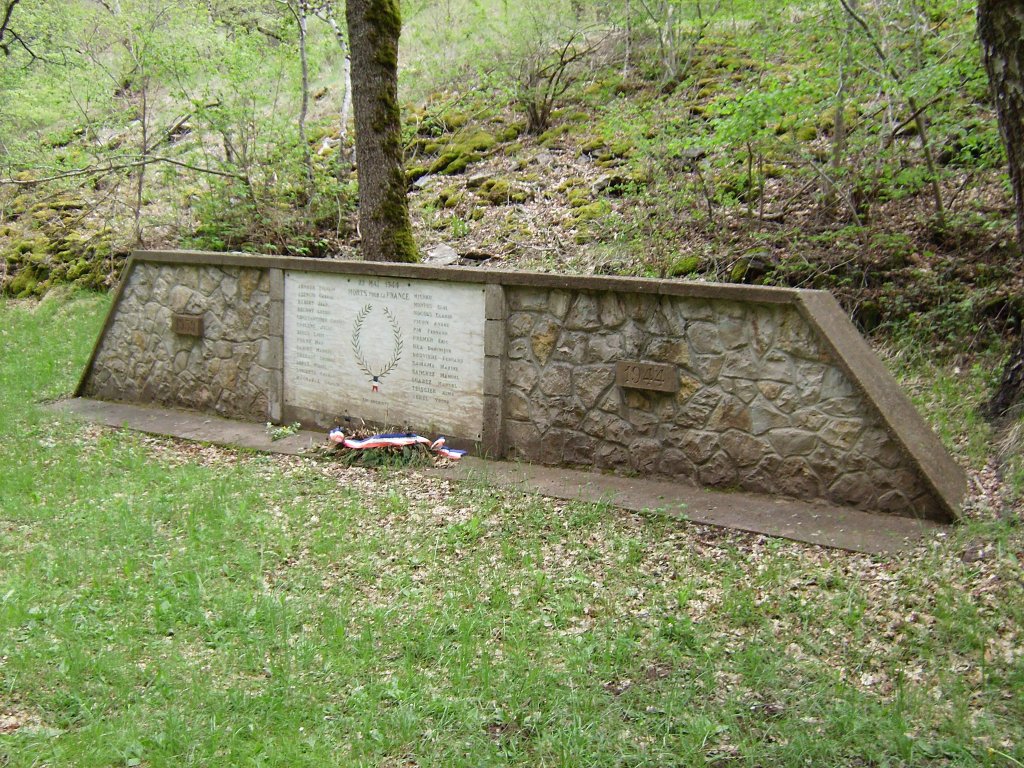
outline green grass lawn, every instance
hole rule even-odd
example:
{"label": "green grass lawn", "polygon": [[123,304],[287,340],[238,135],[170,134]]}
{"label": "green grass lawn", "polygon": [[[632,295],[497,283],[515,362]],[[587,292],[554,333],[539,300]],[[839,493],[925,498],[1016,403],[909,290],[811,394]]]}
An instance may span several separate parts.
{"label": "green grass lawn", "polygon": [[1024,534],[975,499],[968,522],[926,546],[892,559],[867,557],[628,513],[606,506],[569,504],[399,472],[345,467],[322,460],[267,457],[101,429],[59,418],[38,404],[72,391],[108,305],[103,297],[0,303],[0,766],[440,766],[1023,765],[1024,761]]}

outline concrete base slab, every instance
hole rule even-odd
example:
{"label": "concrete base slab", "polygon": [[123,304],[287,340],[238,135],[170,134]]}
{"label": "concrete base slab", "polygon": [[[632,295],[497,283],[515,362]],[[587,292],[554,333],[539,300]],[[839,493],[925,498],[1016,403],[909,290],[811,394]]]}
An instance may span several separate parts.
{"label": "concrete base slab", "polygon": [[[608,504],[631,511],[669,515],[694,522],[784,538],[834,548],[872,554],[894,553],[941,533],[948,527],[934,522],[866,512],[850,508],[744,493],[714,491],[682,483],[609,475],[562,468],[489,461],[468,456],[454,466],[425,470],[430,475],[488,484],[563,499]],[[262,424],[238,421],[196,412],[75,398],[54,403],[52,407],[94,423],[221,445],[236,446],[265,452],[298,455],[326,442],[324,433],[305,430],[273,442]]]}
{"label": "concrete base slab", "polygon": [[480,482],[562,499],[601,503],[636,512],[663,514],[694,522],[789,539],[844,550],[874,554],[897,552],[946,530],[947,526],[934,522],[890,515],[868,513],[852,508],[739,492],[722,492],[676,482],[626,477],[562,468],[488,461],[466,456],[457,466],[428,471],[463,480]]}
{"label": "concrete base slab", "polygon": [[289,455],[298,455],[326,442],[323,432],[304,430],[278,440],[271,440],[263,424],[240,421],[192,411],[77,398],[53,402],[52,407],[61,411],[76,415],[90,422],[152,434],[176,437],[195,441]]}

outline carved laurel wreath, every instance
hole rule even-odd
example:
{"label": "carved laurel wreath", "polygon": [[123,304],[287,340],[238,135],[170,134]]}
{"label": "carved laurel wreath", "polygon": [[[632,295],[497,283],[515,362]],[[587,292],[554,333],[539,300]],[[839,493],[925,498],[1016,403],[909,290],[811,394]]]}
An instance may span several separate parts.
{"label": "carved laurel wreath", "polygon": [[351,343],[357,365],[374,382],[378,381],[392,371],[397,365],[402,355],[404,343],[402,337],[400,328],[396,318],[389,308],[385,307],[383,311],[388,320],[392,330],[392,340],[393,348],[391,358],[378,370],[374,370],[366,361],[361,345],[361,335],[365,321],[372,312],[374,306],[368,302],[357,314],[353,327]]}

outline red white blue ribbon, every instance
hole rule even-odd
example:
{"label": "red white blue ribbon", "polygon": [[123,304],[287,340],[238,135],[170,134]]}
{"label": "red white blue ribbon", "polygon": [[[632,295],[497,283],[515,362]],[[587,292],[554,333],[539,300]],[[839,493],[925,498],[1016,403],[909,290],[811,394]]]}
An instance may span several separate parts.
{"label": "red white blue ribbon", "polygon": [[449,459],[459,460],[467,451],[448,448],[445,444],[445,438],[441,437],[433,441],[413,433],[392,433],[378,434],[364,439],[348,438],[340,428],[330,430],[328,437],[330,441],[350,449],[361,450],[379,448],[404,447],[416,445],[427,445],[431,451]]}

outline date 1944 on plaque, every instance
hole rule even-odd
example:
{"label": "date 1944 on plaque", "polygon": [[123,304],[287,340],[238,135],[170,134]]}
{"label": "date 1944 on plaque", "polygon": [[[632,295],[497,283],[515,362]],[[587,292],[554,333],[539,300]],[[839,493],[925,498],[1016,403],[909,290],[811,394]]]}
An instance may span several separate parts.
{"label": "date 1944 on plaque", "polygon": [[618,361],[616,368],[616,384],[621,387],[668,392],[676,392],[679,388],[679,380],[676,367],[671,365],[648,363],[632,361]]}

